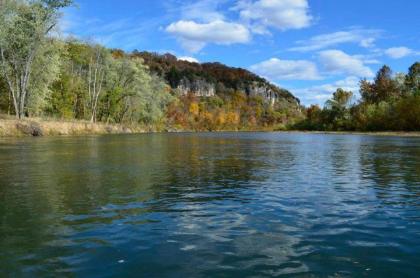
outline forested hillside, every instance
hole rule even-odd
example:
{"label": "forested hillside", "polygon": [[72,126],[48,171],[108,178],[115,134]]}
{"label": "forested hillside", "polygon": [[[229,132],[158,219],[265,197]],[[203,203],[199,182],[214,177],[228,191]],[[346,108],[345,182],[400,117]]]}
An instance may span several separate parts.
{"label": "forested hillside", "polygon": [[288,101],[292,104],[299,103],[299,100],[292,95],[289,91],[277,87],[266,80],[247,70],[240,68],[232,68],[217,62],[213,63],[197,63],[177,59],[176,56],[169,54],[160,55],[155,53],[134,51],[132,55],[138,57],[142,58],[151,71],[165,78],[169,85],[174,89],[178,88],[186,83],[192,84],[197,80],[201,80],[211,85],[214,89],[214,93],[220,95],[232,93],[238,91],[250,95],[259,95],[268,100],[272,98]]}
{"label": "forested hillside", "polygon": [[277,87],[266,80],[244,69],[229,67],[219,63],[196,63],[180,60],[170,54],[161,55],[148,52],[126,52],[74,38],[60,39],[55,34],[61,8],[71,5],[71,0],[36,0],[30,1],[6,0],[0,2],[0,113],[14,115],[19,119],[30,117],[47,117],[59,120],[74,119],[98,122],[146,126],[158,130],[275,130],[287,128],[317,130],[420,130],[419,62],[412,65],[408,73],[395,75],[385,65],[379,72],[373,83],[363,79],[360,84],[361,99],[356,101],[352,93],[339,89],[322,110],[319,106],[301,107],[299,100],[288,91]]}
{"label": "forested hillside", "polygon": [[0,109],[2,113],[13,114],[19,118],[39,116],[61,119],[78,119],[111,123],[138,124],[170,129],[195,130],[238,129],[253,129],[287,125],[296,121],[301,115],[298,100],[288,91],[280,89],[247,70],[228,67],[218,63],[199,64],[182,61],[169,54],[163,55],[135,51],[130,53],[75,39],[60,40],[51,35],[58,21],[60,8],[70,5],[70,1],[64,0],[11,1],[2,2],[0,22],[1,28],[0,39],[1,61],[0,96]]}

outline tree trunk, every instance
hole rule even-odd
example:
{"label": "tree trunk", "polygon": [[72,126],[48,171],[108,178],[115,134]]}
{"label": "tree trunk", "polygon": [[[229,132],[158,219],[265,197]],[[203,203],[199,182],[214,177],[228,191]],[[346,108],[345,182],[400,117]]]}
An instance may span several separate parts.
{"label": "tree trunk", "polygon": [[25,117],[25,102],[26,92],[22,92],[22,94],[20,100],[19,114],[19,118],[22,119]]}

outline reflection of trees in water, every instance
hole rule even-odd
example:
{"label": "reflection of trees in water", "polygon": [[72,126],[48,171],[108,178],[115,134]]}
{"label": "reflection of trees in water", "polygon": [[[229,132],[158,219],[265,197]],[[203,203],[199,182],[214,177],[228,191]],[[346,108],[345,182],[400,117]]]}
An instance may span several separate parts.
{"label": "reflection of trees in water", "polygon": [[[36,263],[45,265],[44,270],[68,267],[66,260],[50,259],[55,256],[62,258],[74,254],[76,245],[79,252],[84,252],[83,242],[90,239],[81,237],[78,242],[70,242],[76,234],[97,229],[101,225],[108,228],[116,223],[124,223],[134,226],[138,235],[144,235],[150,225],[140,225],[149,221],[159,221],[181,233],[191,232],[199,236],[206,248],[217,253],[218,243],[221,247],[232,231],[252,226],[258,220],[250,218],[249,211],[239,211],[252,208],[259,199],[271,201],[290,196],[311,206],[311,201],[320,201],[320,195],[327,196],[329,203],[337,202],[373,187],[377,196],[386,200],[401,202],[403,197],[410,201],[415,201],[412,195],[419,194],[420,170],[420,147],[417,139],[366,137],[329,137],[315,136],[311,139],[295,139],[267,140],[238,138],[222,135],[158,135],[73,138],[45,138],[29,143],[17,143],[11,146],[0,146],[0,247],[1,251],[0,268],[15,266],[9,273],[18,273],[24,264]],[[250,244],[259,240],[244,236],[237,238],[231,245],[245,246],[244,240],[249,240]],[[288,250],[293,251],[293,240],[284,240]],[[29,250],[38,256],[23,260]],[[107,240],[105,232],[99,239]],[[92,247],[101,244],[89,242]],[[271,253],[267,240],[267,249]],[[213,218],[220,215],[224,218]]]}
{"label": "reflection of trees in water", "polygon": [[[67,214],[86,214],[108,204],[122,204],[137,201],[141,202],[159,198],[159,194],[182,194],[186,192],[220,189],[233,189],[251,185],[250,181],[258,182],[266,178],[263,170],[272,167],[271,160],[280,159],[277,153],[270,158],[266,148],[260,148],[266,143],[262,141],[202,137],[194,135],[151,135],[147,136],[71,138],[65,139],[45,139],[41,142],[25,146],[20,150],[12,149],[8,158],[6,153],[5,160],[9,159],[20,163],[2,167],[8,172],[1,173],[3,186],[17,184],[16,188],[9,186],[2,191],[10,190],[9,194],[20,194],[12,198],[7,198],[8,203],[22,209],[28,209],[28,213],[44,207],[45,212],[53,212]],[[19,198],[26,205],[19,207],[19,203],[13,202]]]}
{"label": "reflection of trees in water", "polygon": [[[298,241],[292,236],[288,236],[280,227],[286,226],[280,223],[272,224],[279,227],[275,234],[267,234],[258,230],[268,224],[264,218],[259,219],[255,214],[259,213],[258,191],[260,186],[272,177],[274,173],[283,171],[281,166],[294,164],[293,156],[288,152],[294,152],[288,145],[282,149],[278,142],[266,140],[247,140],[215,136],[210,138],[206,137],[189,136],[187,137],[173,137],[171,146],[177,145],[168,151],[166,161],[168,170],[166,182],[153,187],[158,189],[154,199],[158,200],[157,208],[167,207],[169,211],[179,209],[174,226],[171,227],[171,240],[188,246],[183,247],[194,249],[196,255],[183,264],[188,264],[192,270],[199,266],[203,269],[211,270],[207,274],[211,276],[217,275],[223,266],[229,267],[233,269],[242,269],[253,264],[264,263],[273,264],[272,268],[267,266],[267,273],[279,269],[278,264],[294,254],[293,247]],[[235,252],[233,256],[227,259],[226,251]],[[168,199],[174,200],[166,203]],[[224,274],[228,273],[225,268]]]}
{"label": "reflection of trees in water", "polygon": [[260,158],[265,154],[258,149],[258,144],[243,140],[237,139],[227,139],[219,137],[214,138],[195,136],[176,136],[171,138],[171,144],[165,145],[169,148],[160,162],[165,166],[165,182],[161,184],[155,184],[154,189],[157,189],[156,194],[161,190],[166,193],[174,193],[193,192],[195,191],[204,193],[206,190],[223,189],[232,189],[239,188],[249,185],[249,181],[261,179],[263,177],[254,175],[257,169],[266,167],[268,165]]}
{"label": "reflection of trees in water", "polygon": [[[88,229],[97,223],[109,224],[116,219],[124,217],[122,212],[116,212],[105,206],[109,204],[121,205],[148,200],[152,197],[148,192],[148,180],[154,179],[149,165],[141,154],[136,153],[137,146],[133,140],[119,140],[115,137],[91,137],[87,138],[78,138],[58,139],[44,138],[36,142],[15,145],[2,153],[0,169],[8,169],[0,174],[0,194],[2,201],[0,205],[1,224],[0,229],[0,246],[2,258],[0,266],[16,266],[15,270],[8,267],[10,273],[24,270],[18,263],[25,264],[24,257],[37,254],[32,259],[37,264],[43,265],[43,271],[49,268],[58,269],[67,267],[63,261],[51,262],[51,256],[55,254],[61,257],[69,256],[73,254],[68,246],[72,243],[63,239],[82,229]],[[145,209],[140,206],[128,209],[131,214],[143,213]],[[34,254],[27,253],[30,249]],[[30,258],[25,263],[31,263]]]}
{"label": "reflection of trees in water", "polygon": [[[385,198],[394,201],[393,195],[408,199],[412,199],[413,195],[418,197],[420,193],[420,143],[417,138],[391,138],[371,137],[368,144],[364,145],[361,151],[360,162],[363,172],[364,179],[373,180],[377,196],[381,198]],[[401,189],[407,190],[405,192]]]}
{"label": "reflection of trees in water", "polygon": [[176,211],[177,204],[207,200],[190,193],[211,194],[206,197],[216,201],[234,197],[236,193],[228,190],[234,190],[248,184],[248,180],[257,180],[263,178],[252,175],[255,170],[265,165],[261,155],[251,141],[242,143],[237,140],[214,139],[189,136],[147,135],[149,136],[125,136],[76,138],[44,138],[36,142],[17,145],[2,153],[1,168],[8,171],[0,173],[2,201],[0,205],[1,221],[0,233],[1,237],[0,246],[4,259],[1,264],[18,266],[29,249],[34,251],[37,262],[53,269],[66,268],[66,262],[58,260],[54,263],[50,259],[52,254],[58,254],[62,257],[71,256],[69,245],[73,244],[63,239],[83,230],[90,229],[97,224],[110,224],[119,219],[135,222],[141,220],[150,212]]}
{"label": "reflection of trees in water", "polygon": [[349,174],[354,174],[355,169],[357,173],[358,169],[359,171],[358,159],[357,159],[360,154],[360,149],[362,138],[358,137],[348,136],[350,137],[337,137],[333,139],[330,145],[330,150],[327,157],[326,161],[331,163],[332,168],[335,176],[347,176],[347,178]]}
{"label": "reflection of trees in water", "polygon": [[[60,209],[59,201],[62,199],[61,188],[53,183],[56,176],[53,165],[50,165],[48,160],[51,154],[42,143],[33,145],[27,142],[18,143],[1,154],[0,169],[8,170],[0,173],[0,192],[1,196],[0,209],[1,220],[0,231],[0,269],[6,270],[12,276],[20,276],[22,271],[26,271],[25,265],[44,265],[42,269],[32,269],[40,274],[44,271],[67,268],[66,264],[57,260],[51,260],[49,256],[57,250],[50,244],[58,239],[56,232],[66,234],[66,228],[60,224],[53,214]],[[63,257],[67,254],[62,252]]]}

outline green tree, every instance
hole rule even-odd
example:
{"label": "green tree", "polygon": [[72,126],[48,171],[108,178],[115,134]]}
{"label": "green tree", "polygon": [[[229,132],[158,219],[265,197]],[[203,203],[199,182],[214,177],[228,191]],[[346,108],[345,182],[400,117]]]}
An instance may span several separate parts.
{"label": "green tree", "polygon": [[142,59],[137,57],[130,57],[122,53],[115,55],[114,51],[113,56],[110,60],[106,75],[106,81],[104,85],[105,94],[102,99],[101,106],[101,114],[102,120],[120,122],[141,123],[149,125],[161,123],[165,115],[167,104],[173,99],[170,93],[170,88],[165,84],[161,78],[156,75],[150,75],[148,68],[144,64]]}
{"label": "green tree", "polygon": [[103,93],[107,76],[110,72],[109,68],[112,61],[111,55],[109,51],[103,47],[99,45],[95,45],[91,47],[91,51],[89,59],[87,75],[86,75],[88,87],[88,105],[90,113],[90,122],[96,122],[97,118],[98,106],[100,99]]}
{"label": "green tree", "polygon": [[353,97],[353,93],[350,91],[346,91],[341,88],[338,88],[333,94],[333,98],[327,101],[326,104],[327,107],[332,108],[340,109],[344,109],[348,108]]}
{"label": "green tree", "polygon": [[166,75],[166,79],[167,79],[169,84],[171,87],[172,88],[177,88],[179,84],[181,79],[182,79],[180,72],[177,70],[175,66],[172,66],[170,70]]}
{"label": "green tree", "polygon": [[30,93],[27,98],[27,112],[29,116],[39,115],[43,114],[44,109],[51,105],[51,96],[52,94],[51,85],[60,78],[59,74],[62,60],[61,61],[60,53],[64,51],[63,43],[57,40],[49,39],[47,43],[40,50],[40,54],[34,60],[32,70],[32,74],[35,78],[29,83],[28,90]]}
{"label": "green tree", "polygon": [[330,129],[336,129],[340,130],[347,129],[350,124],[350,112],[349,108],[351,101],[353,97],[353,93],[350,91],[346,91],[340,88],[338,88],[333,94],[333,98],[327,101],[323,112],[324,116],[328,122]]}
{"label": "green tree", "polygon": [[146,124],[162,124],[164,120],[165,112],[170,102],[174,100],[170,93],[170,89],[163,79],[156,75],[152,74],[148,85],[145,89],[144,94],[138,99],[139,111],[139,120]]}
{"label": "green tree", "polygon": [[416,95],[420,95],[420,62],[415,62],[410,68],[405,80],[405,87],[409,94]]}
{"label": "green tree", "polygon": [[[56,25],[59,17],[59,9],[67,6],[71,4],[71,0],[36,0],[30,1],[8,0],[1,1],[0,18],[0,70],[8,85],[8,88],[12,96],[15,113],[18,118],[24,117],[26,111],[28,99],[28,95],[32,94],[30,87],[35,74],[34,66],[37,60],[42,63],[40,56],[45,54],[43,50],[49,40],[48,35]],[[44,64],[40,64],[42,68],[47,66]]]}
{"label": "green tree", "polygon": [[322,130],[323,128],[322,113],[322,109],[317,105],[311,105],[310,107],[306,109],[306,119],[302,126],[304,129],[313,130]]}
{"label": "green tree", "polygon": [[106,88],[106,93],[103,100],[102,107],[102,113],[105,117],[107,121],[113,120],[114,121],[121,122],[130,117],[129,115],[136,109],[133,99],[137,98],[141,98],[148,88],[151,81],[151,78],[145,66],[140,58],[130,58],[124,56],[120,58],[112,58],[110,61],[107,75]]}

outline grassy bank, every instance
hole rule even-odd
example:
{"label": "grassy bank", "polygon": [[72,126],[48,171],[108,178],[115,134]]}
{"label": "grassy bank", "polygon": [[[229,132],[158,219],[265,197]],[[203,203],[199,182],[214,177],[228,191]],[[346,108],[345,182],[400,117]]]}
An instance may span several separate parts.
{"label": "grassy bank", "polygon": [[[163,131],[151,127],[131,126],[117,124],[93,123],[87,121],[73,120],[71,121],[52,119],[31,118],[19,120],[12,116],[0,115],[0,137],[16,137],[39,136],[82,135],[120,134],[128,134],[154,132]],[[256,129],[222,130],[216,130],[212,132],[216,132],[267,132],[306,133],[317,134],[329,134],[352,135],[362,135],[391,136],[420,137],[420,132],[396,132],[392,131],[378,132],[345,132],[323,131],[302,131],[286,130],[274,128],[258,128]],[[173,129],[174,133],[182,130]]]}
{"label": "grassy bank", "polygon": [[37,136],[77,135],[113,134],[115,134],[145,133],[154,130],[138,126],[128,126],[112,124],[98,123],[93,123],[86,121],[70,121],[34,118],[18,120],[13,117],[1,116],[0,119],[0,137],[14,137]]}

